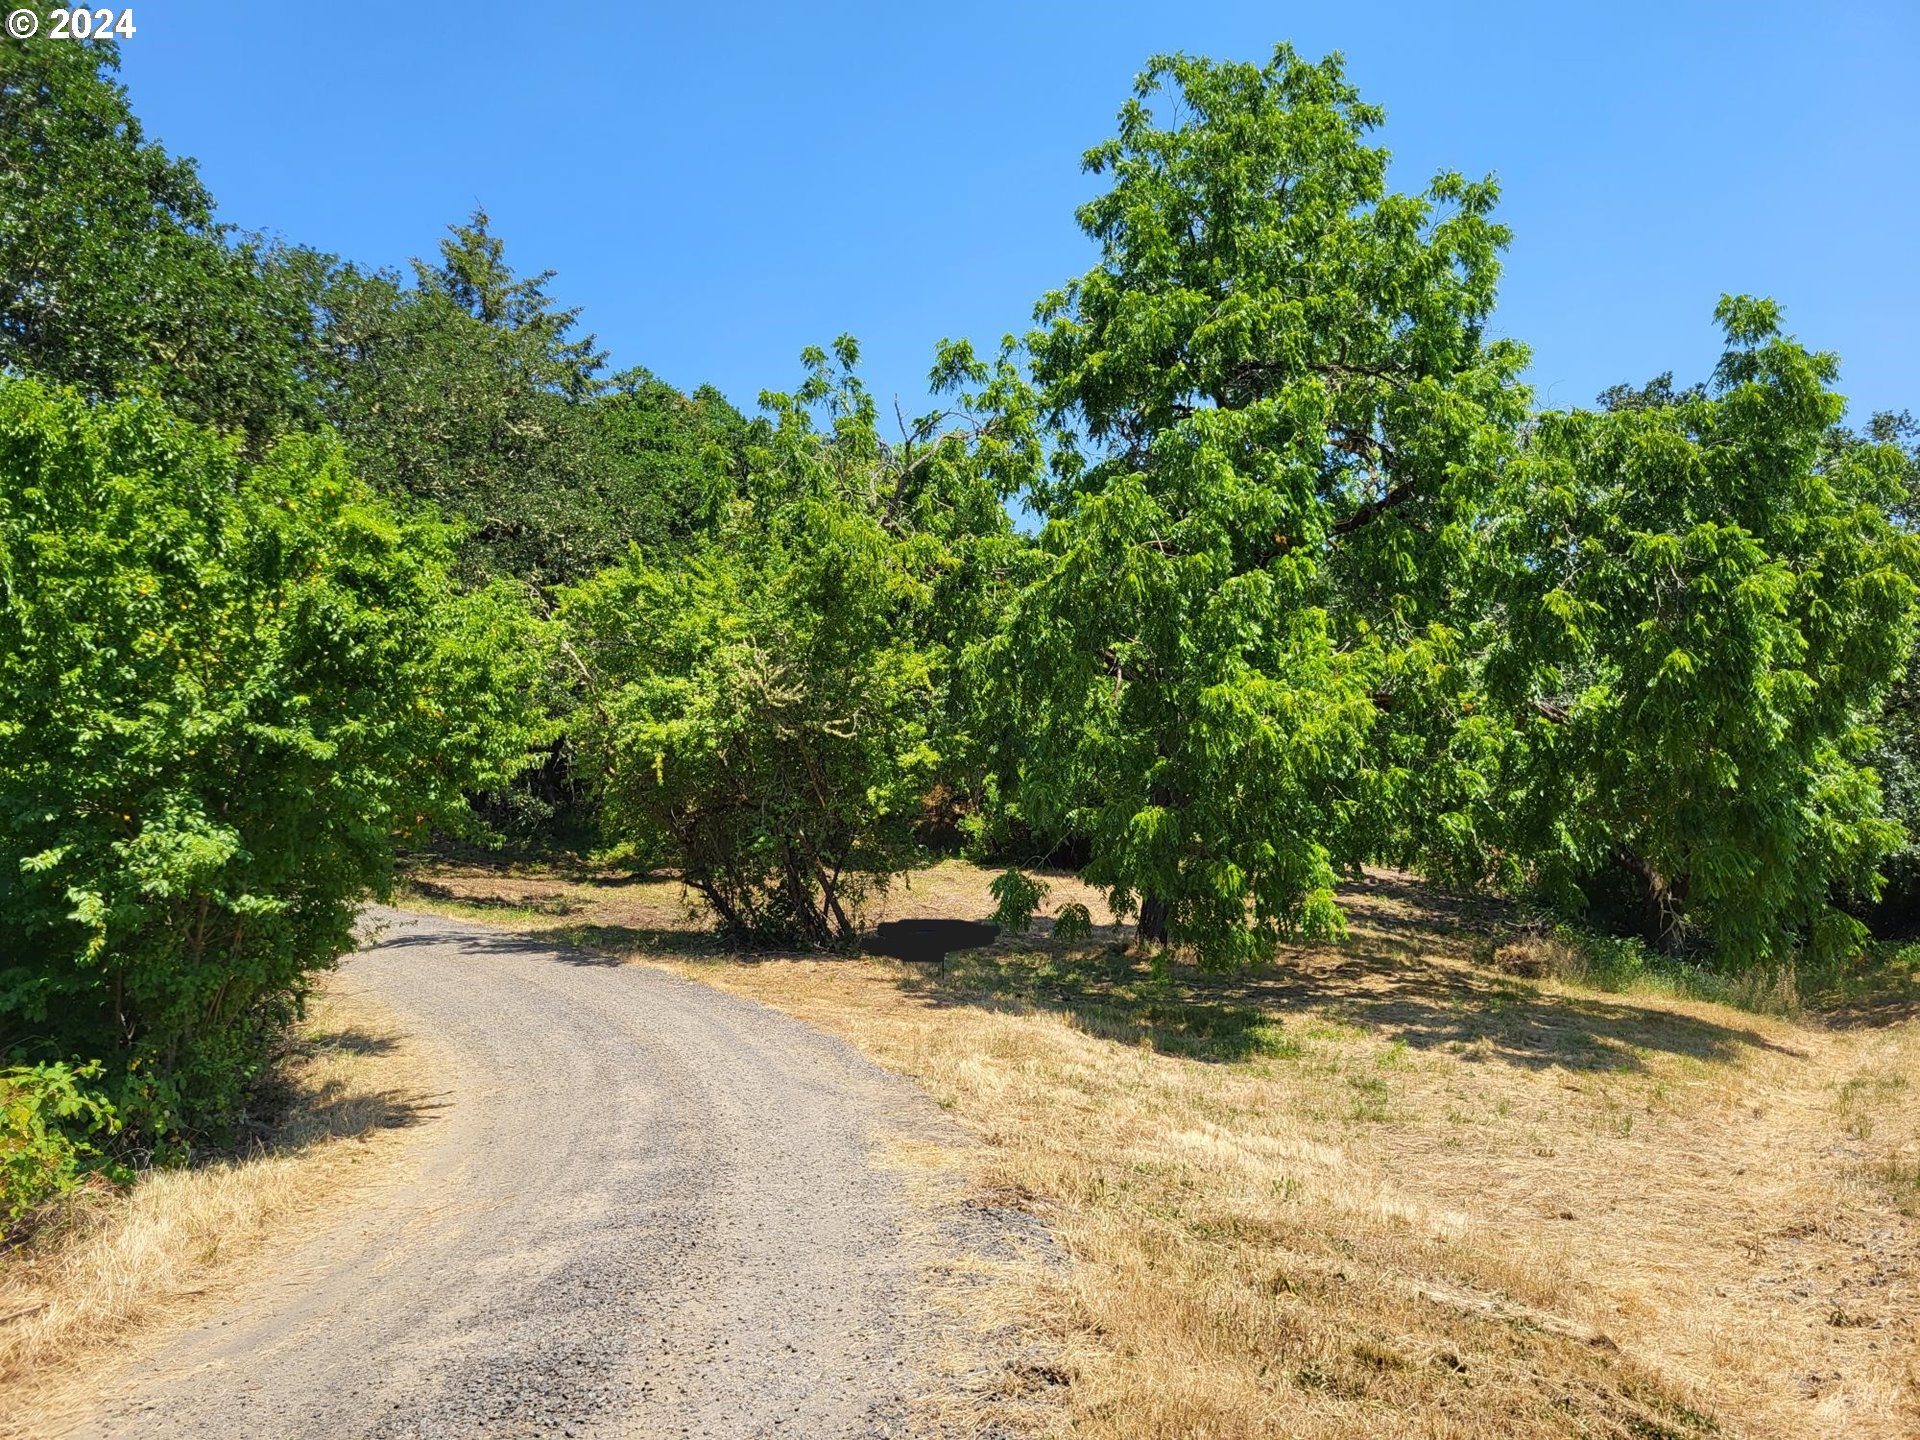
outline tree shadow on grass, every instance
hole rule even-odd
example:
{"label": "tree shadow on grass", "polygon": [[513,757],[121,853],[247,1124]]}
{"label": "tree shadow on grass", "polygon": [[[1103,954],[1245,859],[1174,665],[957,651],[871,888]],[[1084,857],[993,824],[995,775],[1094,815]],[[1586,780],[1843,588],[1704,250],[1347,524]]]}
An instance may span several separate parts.
{"label": "tree shadow on grass", "polygon": [[410,889],[422,897],[481,911],[496,911],[506,913],[531,913],[544,916],[564,917],[578,913],[583,907],[579,901],[567,896],[529,896],[518,898],[501,895],[463,892],[452,886],[425,878],[413,878],[408,883]]}
{"label": "tree shadow on grass", "polygon": [[1812,979],[1803,992],[1808,1005],[1832,1028],[1850,1030],[1886,1029],[1920,1019],[1920,949],[1911,944],[1897,947],[1875,945],[1845,973]]}
{"label": "tree shadow on grass", "polygon": [[375,1034],[356,1028],[329,1032],[316,1038],[315,1046],[357,1056],[368,1057],[393,1053],[399,1046],[399,1040],[393,1036]]}
{"label": "tree shadow on grass", "polygon": [[1587,1072],[1641,1072],[1654,1056],[1678,1056],[1725,1064],[1754,1049],[1799,1055],[1756,1030],[1626,1001],[1543,991],[1523,981],[1429,958],[1377,934],[1358,934],[1342,947],[1301,952],[1287,961],[1237,973],[1210,973],[1183,964],[1153,963],[1114,947],[1043,952],[996,949],[962,955],[901,979],[902,986],[934,1006],[976,1005],[1062,1014],[1088,1034],[1173,1055],[1221,1063],[1291,1058],[1317,1035],[1344,1029],[1421,1051],[1447,1051],[1468,1062]]}
{"label": "tree shadow on grass", "polygon": [[436,1117],[445,1107],[445,1099],[392,1089],[369,1090],[331,1081],[309,1087],[293,1087],[287,1110],[282,1113],[266,1146],[276,1153],[298,1152],[328,1140],[363,1137],[377,1131],[409,1128]]}
{"label": "tree shadow on grass", "polygon": [[638,953],[696,956],[721,954],[726,948],[721,937],[710,928],[664,926],[656,927],[599,923],[582,923],[558,927],[549,933],[567,945],[586,948],[612,950],[631,955]]}

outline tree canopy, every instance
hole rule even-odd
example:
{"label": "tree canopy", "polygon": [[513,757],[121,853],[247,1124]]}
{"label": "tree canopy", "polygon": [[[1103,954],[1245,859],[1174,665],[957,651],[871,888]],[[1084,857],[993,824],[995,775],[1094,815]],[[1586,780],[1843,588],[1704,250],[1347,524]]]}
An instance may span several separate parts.
{"label": "tree canopy", "polygon": [[1667,376],[1640,390],[1614,389],[1600,410],[1540,415],[1499,507],[1501,624],[1488,665],[1489,688],[1513,726],[1503,783],[1494,790],[1481,829],[1533,863],[1542,886],[1577,904],[1609,868],[1630,875],[1647,938],[1674,949],[1697,929],[1725,955],[1750,963],[1778,962],[1803,941],[1822,954],[1851,947],[1859,930],[1832,902],[1876,891],[1875,867],[1901,840],[1867,762],[1881,705],[1910,648],[1920,542],[1892,516],[1903,499],[1908,457],[1890,442],[1834,443],[1845,405],[1832,388],[1838,363],[1783,336],[1777,306],[1730,297],[1716,311],[1729,346],[1710,384],[1675,392]]}
{"label": "tree canopy", "polygon": [[1026,812],[1091,838],[1089,877],[1109,887],[1117,910],[1139,912],[1142,934],[1224,960],[1256,958],[1282,936],[1336,932],[1335,879],[1417,824],[1411,808],[1437,788],[1406,761],[1446,764],[1447,744],[1427,732],[1459,686],[1460,599],[1475,579],[1481,509],[1525,412],[1524,349],[1485,335],[1506,230],[1491,219],[1494,185],[1444,173],[1417,197],[1386,190],[1386,153],[1364,142],[1382,115],[1359,99],[1336,58],[1310,64],[1284,46],[1266,66],[1163,57],[1144,73],[1115,139],[1087,153],[1086,167],[1112,184],[1079,212],[1102,263],[1041,303],[1028,347],[1039,407],[1055,436],[1050,472],[1033,485],[1049,565],[1012,603],[997,667],[1027,742],[1010,763]]}
{"label": "tree canopy", "polygon": [[472,576],[514,576],[542,587],[581,580],[625,554],[629,543],[671,548],[713,522],[731,486],[748,425],[715,391],[687,398],[641,371],[605,378],[605,358],[590,336],[576,337],[578,311],[557,308],[546,292],[553,272],[517,277],[483,210],[444,236],[437,263],[415,262],[411,287],[395,275],[338,267],[323,284],[317,347],[324,415],[344,436],[362,473],[382,490],[429,501],[466,524],[462,566]]}
{"label": "tree canopy", "polygon": [[0,50],[0,366],[65,384],[106,400],[145,390],[162,395],[186,418],[242,431],[260,441],[314,418],[300,364],[313,322],[302,267],[276,248],[222,224],[192,162],[170,156],[146,136],[115,76],[120,59],[115,43],[8,42]]}

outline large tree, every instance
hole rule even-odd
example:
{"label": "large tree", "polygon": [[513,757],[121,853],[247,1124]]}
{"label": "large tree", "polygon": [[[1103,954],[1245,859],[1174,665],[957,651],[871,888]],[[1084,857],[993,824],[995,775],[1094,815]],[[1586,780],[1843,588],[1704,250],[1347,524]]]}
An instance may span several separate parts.
{"label": "large tree", "polygon": [[411,287],[396,274],[342,267],[326,287],[321,368],[326,377],[327,415],[345,437],[365,475],[380,489],[431,501],[468,527],[462,553],[470,573],[514,575],[538,583],[570,578],[591,567],[572,552],[581,526],[580,472],[587,450],[577,417],[579,408],[603,389],[603,357],[589,337],[575,338],[577,312],[555,308],[546,292],[550,274],[520,277],[513,272],[483,210],[443,236],[436,263],[414,260]]}
{"label": "large tree", "polygon": [[1137,913],[1144,939],[1190,944],[1207,960],[1252,959],[1285,934],[1339,929],[1332,889],[1341,871],[1394,846],[1415,847],[1459,833],[1476,780],[1459,744],[1463,596],[1475,580],[1477,516],[1525,407],[1522,348],[1487,336],[1505,230],[1491,219],[1495,186],[1442,173],[1418,196],[1387,190],[1387,153],[1365,142],[1383,116],[1347,83],[1337,56],[1312,64],[1282,46],[1266,66],[1162,57],[1141,78],[1115,138],[1087,153],[1086,168],[1112,182],[1079,216],[1101,254],[1094,269],[1044,301],[1028,345],[1042,419],[1054,428],[1053,470],[1033,491],[1050,564],[1015,602],[997,666],[1023,743],[1010,766],[1024,812],[1044,827],[1081,832],[1092,846],[1088,877],[1109,887],[1117,910]]}
{"label": "large tree", "polygon": [[1492,791],[1481,828],[1563,902],[1582,903],[1613,871],[1627,878],[1646,938],[1669,949],[1702,939],[1729,965],[1781,962],[1804,945],[1823,955],[1852,945],[1859,927],[1829,902],[1875,892],[1875,866],[1900,837],[1869,764],[1880,707],[1908,654],[1920,543],[1892,518],[1906,502],[1911,460],[1892,433],[1844,436],[1835,357],[1808,351],[1780,332],[1778,309],[1767,301],[1727,297],[1717,311],[1728,346],[1711,384],[1676,390],[1668,378],[1607,392],[1601,409],[1538,416],[1499,513],[1505,578],[1496,592],[1504,625],[1487,667],[1491,694],[1515,727],[1503,784]]}
{"label": "large tree", "polygon": [[[1910,933],[1920,921],[1920,656],[1910,651],[1905,668],[1891,687],[1880,717],[1881,739],[1870,760],[1882,783],[1888,815],[1903,824],[1907,840],[1882,866],[1888,885],[1872,918],[1876,929]],[[1842,446],[1893,446],[1905,456],[1900,498],[1892,510],[1896,524],[1911,535],[1920,521],[1920,426],[1909,411],[1876,413],[1862,431],[1841,433],[1836,439]]]}
{"label": "large tree", "polygon": [[390,884],[396,842],[460,823],[466,791],[510,777],[536,732],[526,699],[540,668],[535,628],[514,588],[465,591],[449,581],[450,535],[439,521],[374,497],[329,438],[289,437],[250,465],[234,439],[183,423],[150,398],[97,406],[34,381],[0,377],[0,1055],[109,1060],[123,1114],[150,1134],[229,1110],[312,974],[347,949],[364,894]]}
{"label": "large tree", "polygon": [[297,256],[239,234],[220,222],[191,161],[171,156],[146,136],[114,76],[120,59],[114,42],[0,39],[0,366],[68,384],[98,399],[151,390],[192,420],[242,431],[257,451],[273,435],[314,417],[299,368],[312,328],[311,269]]}
{"label": "large tree", "polygon": [[736,472],[747,423],[713,390],[686,397],[640,370],[608,379],[592,336],[577,336],[578,311],[557,306],[547,292],[553,272],[518,276],[483,210],[444,236],[436,262],[414,261],[411,286],[392,273],[337,267],[320,288],[323,320],[316,358],[328,419],[340,429],[364,474],[380,489],[432,501],[467,527],[461,557],[470,575],[513,576],[543,587],[580,580],[622,556],[633,542],[651,550],[683,542],[714,522]]}

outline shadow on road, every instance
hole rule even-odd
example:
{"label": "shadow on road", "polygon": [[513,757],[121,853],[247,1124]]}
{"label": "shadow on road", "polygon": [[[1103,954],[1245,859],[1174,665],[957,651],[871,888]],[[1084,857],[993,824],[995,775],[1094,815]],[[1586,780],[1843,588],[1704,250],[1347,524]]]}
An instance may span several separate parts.
{"label": "shadow on road", "polygon": [[467,930],[456,932],[411,929],[379,933],[361,944],[361,953],[428,948],[449,949],[459,955],[525,955],[577,966],[617,967],[623,963],[617,956],[580,948],[595,941],[574,939],[576,931],[593,931],[602,927],[570,927],[528,934],[505,931],[483,933]]}

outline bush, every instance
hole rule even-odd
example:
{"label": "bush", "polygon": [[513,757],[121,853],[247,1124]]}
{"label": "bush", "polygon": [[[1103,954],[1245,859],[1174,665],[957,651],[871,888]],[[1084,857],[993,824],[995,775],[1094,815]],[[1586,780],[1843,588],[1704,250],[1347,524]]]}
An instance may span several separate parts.
{"label": "bush", "polygon": [[1033,879],[1017,868],[1010,868],[990,882],[989,891],[997,903],[990,917],[991,922],[1014,934],[1024,934],[1030,927],[1034,916],[1050,888],[1045,882]]}
{"label": "bush", "polygon": [[768,529],[738,532],[727,550],[715,547],[665,570],[636,557],[568,595],[564,611],[569,633],[603,685],[593,706],[575,715],[577,742],[599,769],[609,832],[646,853],[667,856],[730,933],[760,941],[846,944],[859,933],[864,896],[921,856],[914,830],[935,763],[927,720],[938,699],[929,655],[911,636],[912,580],[884,529],[851,508],[820,499],[785,508]]}
{"label": "bush", "polygon": [[389,885],[396,841],[461,822],[465,792],[501,778],[523,762],[531,731],[523,700],[540,668],[533,621],[508,590],[461,593],[447,579],[452,535],[440,522],[378,502],[350,473],[332,442],[296,436],[250,467],[230,441],[183,423],[151,400],[97,408],[28,380],[0,379],[0,1053],[50,1060],[79,1053],[107,1058],[106,1085],[127,1125],[148,1137],[216,1122],[239,1098],[277,1028],[298,1009],[311,975],[347,948],[360,898]]}
{"label": "bush", "polygon": [[566,592],[562,607],[571,665],[588,690],[570,722],[583,770],[591,768],[603,800],[604,838],[674,865],[730,933],[768,943],[850,944],[860,931],[864,898],[925,857],[918,835],[927,795],[951,777],[951,754],[964,748],[949,707],[953,649],[988,609],[978,590],[987,555],[1006,542],[1007,517],[955,438],[895,448],[879,442],[873,402],[850,373],[858,350],[842,338],[837,379],[822,352],[808,351],[809,379],[794,396],[763,396],[775,419],[751,455],[741,494],[711,538],[666,564],[636,549],[625,562]]}
{"label": "bush", "polygon": [[57,1063],[0,1068],[0,1231],[6,1230],[44,1202],[77,1186],[88,1173],[104,1165],[103,1153],[91,1143],[92,1137],[112,1135],[120,1126],[111,1104],[92,1086],[101,1076],[103,1065],[96,1061],[79,1066]]}

